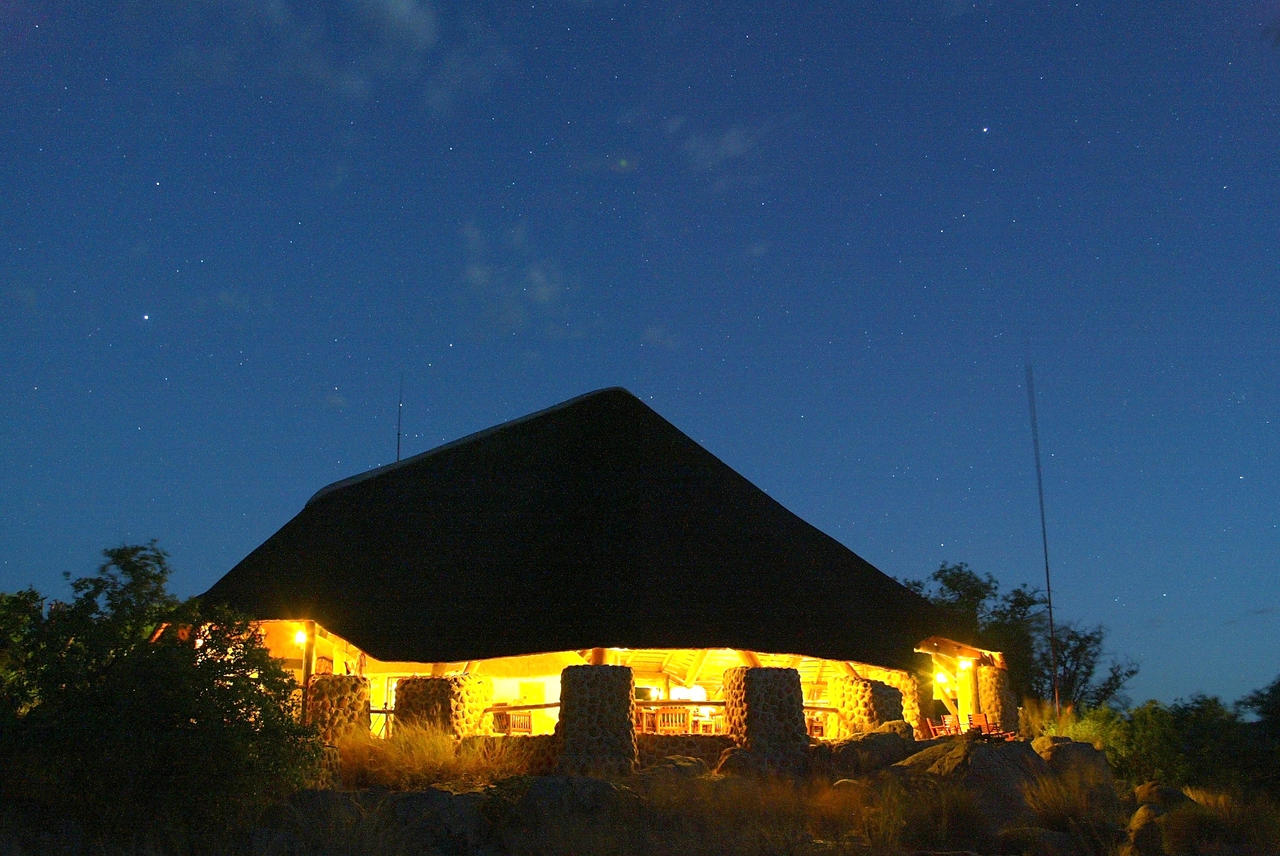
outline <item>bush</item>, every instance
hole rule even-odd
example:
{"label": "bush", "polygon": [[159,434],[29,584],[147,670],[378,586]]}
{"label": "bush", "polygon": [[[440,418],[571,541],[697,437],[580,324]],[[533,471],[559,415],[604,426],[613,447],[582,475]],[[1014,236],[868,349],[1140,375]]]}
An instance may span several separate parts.
{"label": "bush", "polygon": [[[166,555],[152,544],[109,550],[97,576],[73,581],[74,600],[24,612],[22,622],[10,621],[13,611],[0,612],[7,622],[0,634],[9,644],[5,675],[7,725],[0,740],[0,800],[33,828],[49,817],[73,821],[91,841],[142,843],[187,849],[210,833],[243,826],[267,804],[303,784],[314,771],[320,748],[312,732],[295,718],[293,679],[268,653],[250,624],[243,618],[192,602],[180,605],[164,591],[169,572]],[[10,605],[15,597],[30,603],[30,593],[4,597]]]}

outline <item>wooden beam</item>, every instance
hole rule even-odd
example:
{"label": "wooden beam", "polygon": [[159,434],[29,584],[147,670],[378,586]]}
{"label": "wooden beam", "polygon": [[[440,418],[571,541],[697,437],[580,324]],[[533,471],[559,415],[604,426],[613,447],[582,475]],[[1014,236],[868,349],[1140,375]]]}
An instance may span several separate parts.
{"label": "wooden beam", "polygon": [[685,676],[685,682],[686,686],[693,686],[696,682],[709,654],[708,649],[698,649],[694,654],[689,667],[686,671]]}

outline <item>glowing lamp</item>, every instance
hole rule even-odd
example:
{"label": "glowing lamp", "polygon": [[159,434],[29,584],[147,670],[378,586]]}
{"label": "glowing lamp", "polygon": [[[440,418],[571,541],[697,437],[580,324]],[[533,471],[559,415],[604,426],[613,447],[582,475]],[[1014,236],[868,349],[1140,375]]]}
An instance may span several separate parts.
{"label": "glowing lamp", "polygon": [[963,658],[959,660],[959,669],[971,669],[973,665],[973,661],[969,659],[963,659]]}
{"label": "glowing lamp", "polygon": [[935,680],[937,683],[944,684],[948,682],[948,677],[945,673],[941,672],[937,672],[935,675]]}
{"label": "glowing lamp", "polygon": [[307,631],[299,629],[294,636],[294,642],[300,647],[305,647],[307,640]]}

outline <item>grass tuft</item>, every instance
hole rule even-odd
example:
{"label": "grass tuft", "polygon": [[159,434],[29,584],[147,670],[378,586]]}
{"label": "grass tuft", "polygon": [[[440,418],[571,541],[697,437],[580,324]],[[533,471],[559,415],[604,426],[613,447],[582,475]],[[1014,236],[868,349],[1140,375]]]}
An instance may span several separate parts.
{"label": "grass tuft", "polygon": [[475,787],[527,772],[531,751],[521,738],[500,738],[459,740],[439,728],[399,723],[388,738],[380,738],[367,732],[353,733],[337,743],[342,786],[346,788],[384,787],[394,790],[413,790],[435,785]]}

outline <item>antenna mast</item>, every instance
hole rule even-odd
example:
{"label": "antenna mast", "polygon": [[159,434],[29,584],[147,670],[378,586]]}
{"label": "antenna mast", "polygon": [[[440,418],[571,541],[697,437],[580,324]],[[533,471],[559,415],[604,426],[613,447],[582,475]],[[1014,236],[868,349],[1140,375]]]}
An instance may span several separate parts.
{"label": "antenna mast", "polygon": [[401,455],[401,433],[403,402],[403,372],[400,373],[397,412],[396,441],[396,462],[399,462]]}
{"label": "antenna mast", "polygon": [[1050,640],[1051,672],[1055,716],[1060,715],[1059,676],[1058,671],[1056,635],[1053,614],[1045,507],[1036,407],[1032,365],[1028,362],[1026,366],[1026,380],[1034,454],[1042,539],[1046,589],[1046,600]]}

